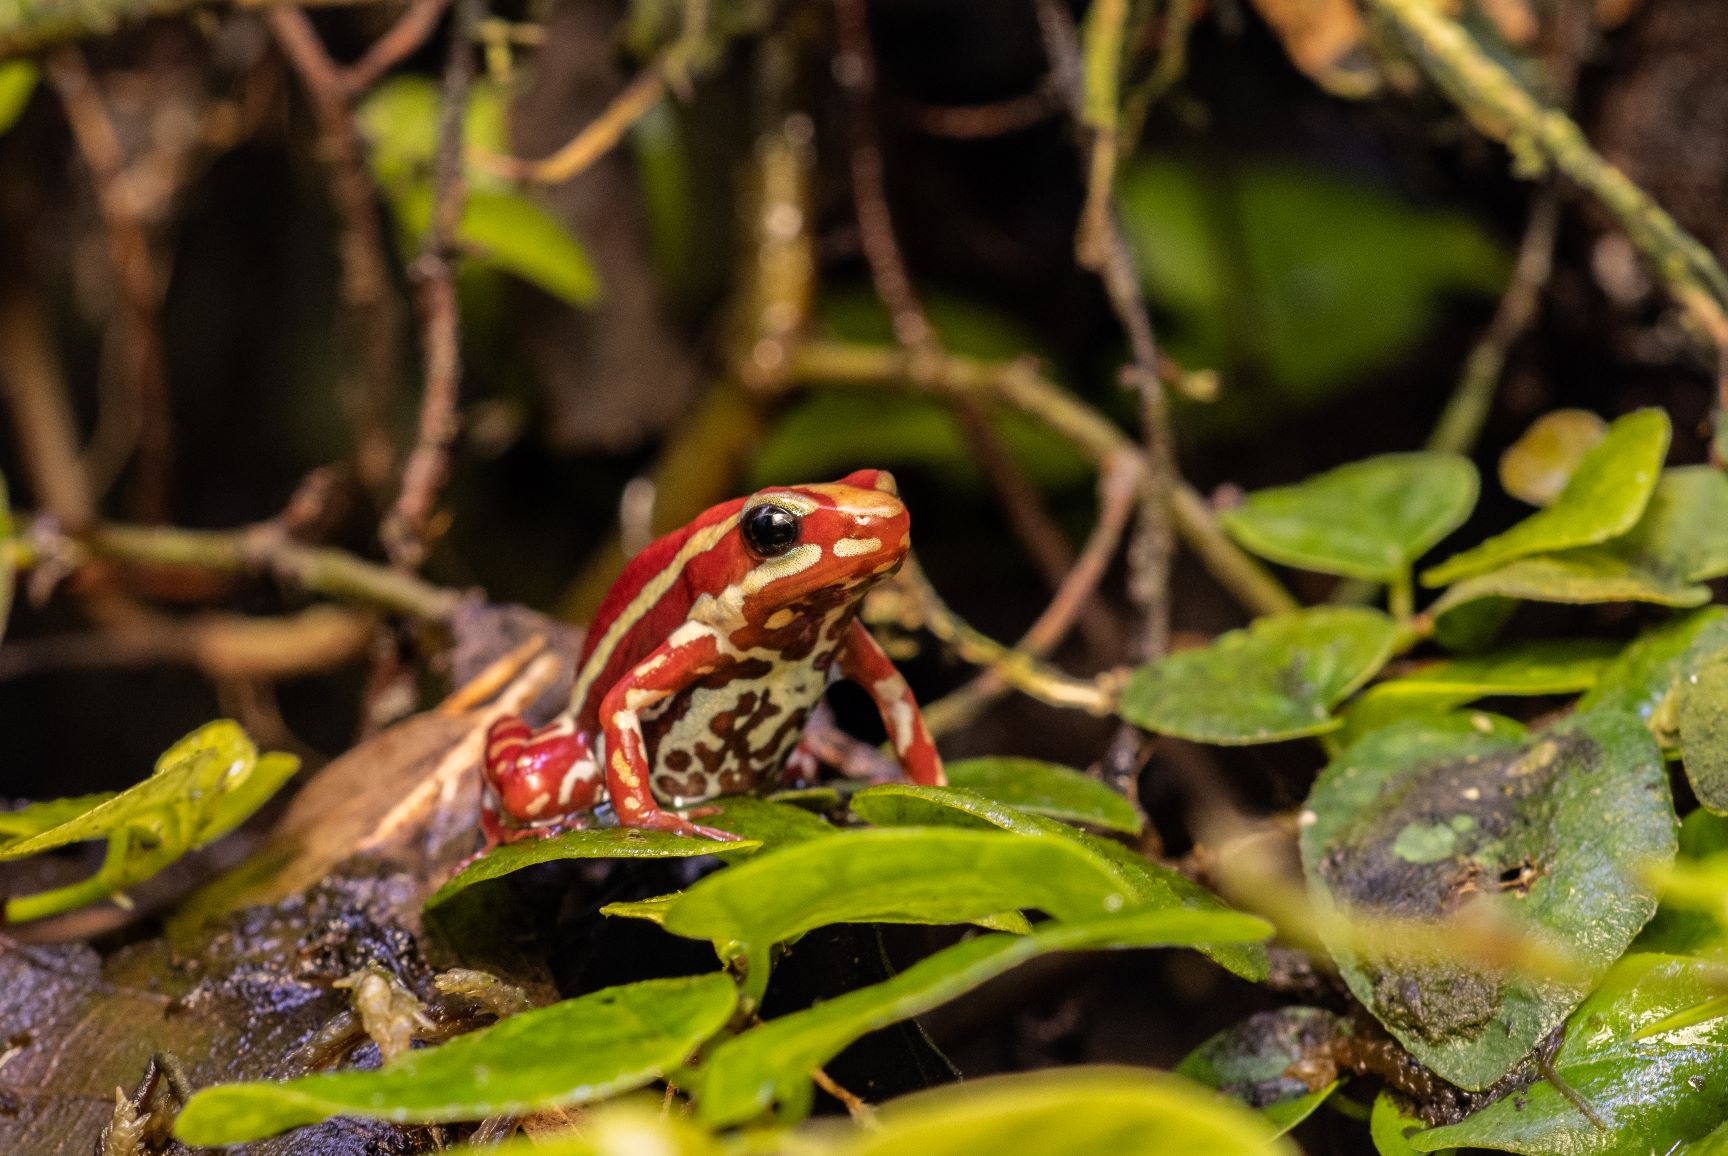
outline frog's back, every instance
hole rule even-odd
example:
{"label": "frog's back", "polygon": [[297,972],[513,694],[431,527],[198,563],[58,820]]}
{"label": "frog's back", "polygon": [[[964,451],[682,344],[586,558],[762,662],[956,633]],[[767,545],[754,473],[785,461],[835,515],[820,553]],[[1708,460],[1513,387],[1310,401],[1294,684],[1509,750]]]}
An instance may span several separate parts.
{"label": "frog's back", "polygon": [[722,545],[746,499],[740,498],[709,509],[692,522],[652,542],[628,562],[601,603],[587,632],[571,700],[579,729],[591,734],[598,733],[600,702],[611,686],[668,638],[686,620],[696,596],[690,582],[690,561]]}

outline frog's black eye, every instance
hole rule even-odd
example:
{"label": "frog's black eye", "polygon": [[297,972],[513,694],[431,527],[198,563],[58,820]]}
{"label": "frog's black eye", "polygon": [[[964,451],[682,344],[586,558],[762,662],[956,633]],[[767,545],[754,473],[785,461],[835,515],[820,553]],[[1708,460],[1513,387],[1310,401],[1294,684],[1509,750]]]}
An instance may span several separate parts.
{"label": "frog's black eye", "polygon": [[796,544],[799,538],[800,520],[798,515],[782,506],[763,504],[746,511],[742,518],[741,529],[746,544],[756,554],[765,558],[773,558],[784,554]]}

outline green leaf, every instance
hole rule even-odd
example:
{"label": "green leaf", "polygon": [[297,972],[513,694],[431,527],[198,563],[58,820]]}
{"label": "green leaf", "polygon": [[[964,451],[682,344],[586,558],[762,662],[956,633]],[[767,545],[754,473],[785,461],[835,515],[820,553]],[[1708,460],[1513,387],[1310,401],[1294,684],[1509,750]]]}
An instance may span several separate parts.
{"label": "green leaf", "polygon": [[206,725],[178,742],[160,758],[150,778],[114,796],[59,800],[17,813],[8,824],[16,837],[0,845],[0,861],[18,859],[80,842],[107,839],[109,851],[99,872],[85,881],[49,892],[9,898],[4,911],[9,923],[37,919],[99,900],[153,875],[188,852],[214,841],[249,816],[295,772],[299,762],[292,756],[275,752],[261,757],[238,724],[224,720]]}
{"label": "green leaf", "polygon": [[991,935],[968,940],[923,959],[887,981],[829,999],[809,1009],[783,1016],[722,1043],[703,1066],[698,1100],[702,1119],[715,1126],[743,1123],[778,1101],[795,1117],[807,1113],[811,1099],[810,1074],[862,1036],[945,1003],[1028,960],[1055,951],[1197,945],[1262,940],[1272,931],[1264,921],[1234,912],[1177,910],[1125,914],[1083,924],[1046,924],[1028,936]]}
{"label": "green leaf", "polygon": [[1686,1147],[1682,1156],[1728,1156],[1728,1124],[1724,1124],[1702,1139]]}
{"label": "green leaf", "polygon": [[1134,835],[1138,833],[1142,821],[1132,805],[1116,791],[1080,771],[1035,759],[1008,757],[985,757],[948,763],[945,769],[949,784],[1032,813]]}
{"label": "green leaf", "polygon": [[837,1150],[837,1156],[990,1156],[1014,1151],[1054,1156],[1297,1156],[1295,1146],[1277,1137],[1258,1115],[1180,1077],[1148,1070],[1094,1066],[1058,1069],[981,1079],[901,1097],[881,1107],[877,1128],[860,1132]]}
{"label": "green leaf", "polygon": [[62,825],[79,816],[116,797],[117,792],[101,792],[87,795],[33,803],[12,811],[0,812],[0,853],[18,841]]}
{"label": "green leaf", "polygon": [[1367,680],[1387,661],[1399,640],[1399,627],[1392,619],[1376,611],[1356,608],[1321,608],[1259,618],[1246,629],[1229,632],[1207,647],[1180,652],[1136,670],[1123,691],[1120,714],[1143,728],[1197,741],[1226,745],[1261,743],[1323,733],[1342,725],[1329,710]]}
{"label": "green leaf", "polygon": [[1602,709],[1627,710],[1646,720],[1668,694],[1678,675],[1685,655],[1704,630],[1728,618],[1728,609],[1711,607],[1678,617],[1645,632],[1622,652],[1616,660],[1603,670],[1594,688],[1577,703],[1580,712]]}
{"label": "green leaf", "polygon": [[609,988],[514,1016],[434,1048],[414,1050],[381,1069],[318,1074],[278,1083],[262,1082],[221,1085],[195,1093],[175,1122],[174,1136],[192,1146],[242,1143],[339,1115],[421,1123],[475,1120],[497,1114],[521,1114],[602,1099],[658,1079],[684,1062],[694,1049],[726,1024],[736,1004],[736,989],[723,973],[651,980]]}
{"label": "green leaf", "polygon": [[1716,814],[1728,814],[1728,627],[1717,625],[1702,631],[1690,650],[1674,692],[1681,758],[1689,781],[1701,805]]}
{"label": "green leaf", "polygon": [[838,829],[822,818],[799,806],[742,795],[723,797],[714,801],[715,812],[703,818],[702,823],[728,832],[760,845],[767,851],[837,834]]}
{"label": "green leaf", "polygon": [[[0,135],[6,133],[21,116],[36,88],[39,80],[39,71],[34,62],[27,60],[0,61]],[[4,616],[0,614],[0,623]]]}
{"label": "green leaf", "polygon": [[426,910],[430,912],[446,904],[467,889],[538,864],[569,859],[683,858],[706,855],[731,855],[751,853],[762,844],[751,840],[724,842],[630,828],[603,828],[571,831],[540,839],[530,839],[499,846],[470,862],[427,901]]}
{"label": "green leaf", "polygon": [[[556,218],[525,196],[512,192],[472,192],[466,197],[456,236],[470,260],[513,274],[575,307],[589,306],[600,298],[600,279],[584,246]],[[404,193],[394,203],[405,236],[418,239],[431,226],[432,192],[422,185]]]}
{"label": "green leaf", "polygon": [[1446,924],[1473,908],[1518,928],[1572,963],[1569,976],[1516,974],[1473,959],[1401,951],[1391,942],[1363,950],[1332,926],[1322,930],[1351,990],[1410,1052],[1443,1077],[1467,1089],[1484,1089],[1509,1071],[1559,1024],[1628,945],[1656,908],[1646,869],[1675,855],[1675,828],[1664,763],[1649,730],[1627,711],[1596,711],[1524,737],[1508,727],[1480,729],[1475,715],[1418,720],[1375,731],[1337,757],[1319,776],[1302,815],[1301,855],[1315,901],[1360,923],[1389,918]]}
{"label": "green leaf", "polygon": [[1510,495],[1535,506],[1548,506],[1557,499],[1590,450],[1601,442],[1608,429],[1607,423],[1594,413],[1578,409],[1560,409],[1540,415],[1500,457],[1498,471],[1501,486]]}
{"label": "green leaf", "polygon": [[1436,662],[1370,687],[1345,711],[1345,726],[1337,740],[1347,745],[1374,729],[1405,719],[1426,714],[1443,714],[1476,699],[1499,696],[1533,696],[1572,693],[1592,688],[1619,648],[1610,642],[1591,640],[1567,640],[1519,644],[1503,648],[1490,654]]}
{"label": "green leaf", "polygon": [[1490,596],[1568,603],[1635,601],[1674,606],[1698,606],[1709,600],[1709,589],[1699,584],[1728,572],[1728,478],[1709,467],[1687,467],[1665,471],[1641,519],[1631,531],[1607,543],[1523,559],[1501,569],[1459,583],[1434,605],[1434,613],[1446,614],[1471,601]]}
{"label": "green leaf", "polygon": [[1728,937],[1728,861],[1728,819],[1699,808],[1680,822],[1679,857],[1668,870],[1656,872],[1662,893],[1658,911],[1633,944],[1635,951],[1695,955],[1720,947]]}
{"label": "green leaf", "polygon": [[1118,191],[1124,229],[1149,295],[1172,315],[1162,332],[1174,356],[1186,366],[1245,367],[1215,404],[1190,408],[1181,415],[1190,425],[1261,429],[1279,412],[1344,391],[1411,348],[1435,319],[1443,297],[1459,290],[1497,294],[1505,279],[1505,258],[1480,226],[1460,214],[1428,210],[1399,200],[1387,191],[1315,170],[1233,162],[1221,171],[1164,159],[1143,159],[1125,167]]}
{"label": "green leaf", "polygon": [[[368,143],[368,159],[378,183],[392,200],[430,184],[438,149],[442,97],[438,83],[424,76],[398,75],[386,80],[371,91],[356,110],[356,120]],[[504,96],[497,87],[482,81],[472,86],[463,124],[464,152],[470,156],[477,151],[500,153],[508,152]],[[506,191],[510,186],[504,178],[481,166],[465,163],[463,177],[470,191],[484,193]]]}
{"label": "green leaf", "polygon": [[[520,1137],[500,1144],[460,1145],[443,1151],[442,1156],[720,1156],[728,1150],[706,1130],[674,1114],[663,1111],[659,1097],[650,1102],[640,1095],[629,1100],[605,1104],[583,1111],[579,1130]],[[780,1150],[763,1147],[750,1149],[759,1156]],[[826,1149],[813,1146],[804,1156],[817,1156]]]}
{"label": "green leaf", "polygon": [[1065,920],[1094,919],[1123,910],[1131,899],[1119,877],[1069,840],[1051,835],[1012,836],[998,832],[926,829],[861,830],[792,846],[698,880],[665,913],[664,927],[677,935],[720,942],[738,942],[760,950],[826,924],[880,922],[934,924],[969,922],[1007,910],[1033,907]]}
{"label": "green leaf", "polygon": [[[1117,878],[1134,908],[1161,909],[1178,906],[1210,911],[1229,910],[1219,898],[1179,872],[1154,862],[1114,841],[1080,831],[1045,816],[1031,814],[963,788],[941,788],[904,784],[886,784],[860,791],[852,800],[853,813],[878,826],[995,828],[1019,834],[1065,840]],[[1205,950],[1218,964],[1255,983],[1264,979],[1270,967],[1265,949],[1257,945],[1213,947]]]}
{"label": "green leaf", "polygon": [[1178,1064],[1175,1072],[1217,1089],[1259,1110],[1281,1135],[1311,1115],[1339,1086],[1336,1078],[1317,1091],[1287,1072],[1298,1062],[1308,1060],[1334,1040],[1350,1034],[1348,1022],[1328,1011],[1309,1007],[1288,1007],[1256,1014],[1208,1039]]}
{"label": "green leaf", "polygon": [[1370,1137],[1379,1156],[1416,1156],[1418,1149],[1411,1146],[1410,1138],[1413,1134],[1426,1130],[1428,1125],[1418,1117],[1407,1113],[1389,1090],[1381,1089],[1373,1103],[1370,1116]]}
{"label": "green leaf", "polygon": [[1586,453],[1555,502],[1503,533],[1428,570],[1422,577],[1426,585],[1440,586],[1485,573],[1522,558],[1603,543],[1631,530],[1644,512],[1657,484],[1670,439],[1670,422],[1661,409],[1643,409],[1614,421],[1602,441]]}
{"label": "green leaf", "polygon": [[1462,456],[1437,453],[1389,454],[1345,465],[1293,485],[1258,491],[1221,518],[1226,529],[1246,548],[1269,559],[1299,568],[1369,580],[1391,581],[1402,577],[1415,560],[1463,522],[1475,504],[1479,484],[1474,466]]}
{"label": "green leaf", "polygon": [[1651,1028],[1722,993],[1723,976],[1720,963],[1654,954],[1628,955],[1569,1019],[1560,1048],[1550,1061],[1558,1077],[1592,1110],[1601,1128],[1551,1082],[1540,1081],[1479,1111],[1457,1124],[1420,1133],[1411,1142],[1419,1152],[1454,1147],[1484,1148],[1541,1156],[1638,1156],[1672,1151],[1677,1143],[1704,1138],[1728,1116],[1728,1017],[1646,1036]]}

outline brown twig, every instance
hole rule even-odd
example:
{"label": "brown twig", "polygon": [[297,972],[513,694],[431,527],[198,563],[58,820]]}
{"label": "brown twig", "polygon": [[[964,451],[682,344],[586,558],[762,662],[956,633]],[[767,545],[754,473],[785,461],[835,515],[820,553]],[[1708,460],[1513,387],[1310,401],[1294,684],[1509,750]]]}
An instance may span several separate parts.
{"label": "brown twig", "polygon": [[369,562],[337,549],[311,547],[291,540],[274,521],[234,531],[209,531],[151,526],[104,524],[80,535],[68,535],[51,523],[21,512],[17,516],[22,534],[7,545],[19,570],[50,563],[72,569],[98,558],[147,565],[237,574],[264,573],[301,590],[429,622],[442,623],[455,611],[463,596],[456,590],[435,586],[411,574]]}
{"label": "brown twig", "polygon": [[833,1080],[823,1068],[817,1067],[811,1070],[811,1078],[816,1085],[843,1105],[854,1122],[865,1125],[873,1125],[876,1116],[875,1109],[860,1097]]}
{"label": "brown twig", "polygon": [[351,97],[357,96],[370,88],[390,70],[417,50],[432,34],[451,0],[412,0],[411,4],[394,25],[370,45],[362,57],[341,71],[341,79]]}
{"label": "brown twig", "polygon": [[329,606],[316,606],[280,619],[211,612],[184,619],[153,618],[116,628],[16,642],[0,648],[0,681],[53,670],[190,665],[213,679],[273,680],[329,671],[363,656],[376,623],[372,615]]}
{"label": "brown twig", "polygon": [[330,173],[331,196],[341,227],[340,250],[342,275],[340,316],[357,354],[358,373],[348,392],[357,431],[355,457],[357,475],[364,486],[377,493],[389,484],[396,455],[389,427],[395,393],[400,334],[399,306],[391,286],[389,252],[381,226],[375,188],[367,168],[363,144],[352,113],[350,84],[330,56],[307,15],[299,7],[281,6],[269,8],[265,17],[279,46],[306,88],[317,120]]}
{"label": "brown twig", "polygon": [[482,0],[458,0],[443,85],[439,148],[435,166],[432,220],[413,270],[420,305],[425,376],[416,441],[405,465],[399,496],[385,520],[382,535],[387,550],[396,564],[414,568],[425,558],[433,509],[449,470],[449,451],[456,435],[461,366],[459,316],[453,256],[466,193],[463,175],[463,120],[474,71],[472,33],[481,15]]}
{"label": "brown twig", "polygon": [[137,413],[136,476],[132,491],[135,509],[144,520],[157,521],[167,517],[172,441],[166,362],[159,315],[164,282],[153,253],[152,243],[129,181],[128,161],[108,107],[78,48],[61,50],[49,58],[47,74],[60,98],[74,140],[91,174],[119,295],[120,342],[123,376]]}
{"label": "brown twig", "polygon": [[[1103,467],[1099,477],[1099,518],[1080,555],[1044,611],[1014,648],[1017,653],[1042,658],[1058,645],[1092,595],[1117,550],[1129,520],[1139,488],[1139,458],[1124,455]],[[973,719],[981,709],[1010,686],[995,670],[988,670],[954,692],[925,708],[925,719],[933,732],[957,729]]]}
{"label": "brown twig", "polygon": [[[861,244],[877,295],[888,310],[895,338],[915,358],[941,357],[944,350],[912,280],[896,232],[887,196],[883,153],[875,119],[876,64],[864,0],[837,0],[835,7],[837,50],[833,70],[847,96],[850,138],[849,172]],[[1073,562],[1073,549],[1022,469],[971,399],[960,395],[951,399],[961,428],[992,485],[1016,534],[1053,590],[1060,589]],[[1113,625],[1095,613],[1089,616],[1090,637],[1099,650],[1108,650],[1114,633]],[[1091,602],[1089,586],[1080,608]]]}
{"label": "brown twig", "polygon": [[0,385],[12,417],[12,428],[26,476],[41,508],[59,524],[78,531],[93,523],[97,512],[79,456],[76,424],[61,363],[51,339],[51,329],[39,299],[23,285],[0,285]]}
{"label": "brown twig", "polygon": [[[1142,499],[1150,493],[1144,451],[1108,419],[1041,375],[1031,359],[992,362],[945,353],[938,361],[913,362],[903,351],[892,347],[824,341],[805,342],[795,353],[790,378],[797,383],[834,387],[898,388],[941,395],[972,394],[1024,412],[1069,442],[1101,468],[1124,452],[1140,460]],[[1223,531],[1203,497],[1185,483],[1179,482],[1162,500],[1167,500],[1175,527],[1211,574],[1245,607],[1256,613],[1269,614],[1296,609],[1299,604],[1264,566],[1241,550]]]}
{"label": "brown twig", "polygon": [[483,153],[475,158],[475,164],[510,179],[545,184],[559,184],[574,178],[610,151],[641,118],[665,98],[669,90],[668,73],[674,66],[674,55],[669,51],[638,74],[600,115],[586,125],[566,144],[544,158],[537,160]]}
{"label": "brown twig", "polygon": [[[1154,659],[1167,651],[1170,625],[1169,580],[1175,537],[1171,523],[1171,498],[1179,479],[1157,344],[1137,273],[1113,205],[1114,151],[1116,147],[1115,114],[1100,118],[1095,111],[1101,99],[1115,100],[1115,83],[1102,85],[1103,93],[1088,94],[1082,75],[1080,48],[1068,9],[1055,0],[1038,0],[1037,11],[1055,86],[1067,103],[1078,130],[1091,133],[1092,157],[1108,156],[1105,173],[1096,159],[1085,167],[1089,177],[1089,203],[1098,200],[1091,226],[1083,224],[1078,254],[1082,262],[1097,271],[1128,341],[1133,363],[1124,377],[1139,392],[1147,472],[1145,498],[1130,555],[1130,592],[1146,616],[1140,656]],[[1106,51],[1112,40],[1104,38]]]}
{"label": "brown twig", "polygon": [[1046,121],[1058,113],[1061,107],[1054,93],[1041,84],[1032,91],[999,101],[965,106],[949,106],[902,100],[895,102],[894,110],[898,116],[924,134],[954,140],[973,140],[990,139],[1026,129]]}

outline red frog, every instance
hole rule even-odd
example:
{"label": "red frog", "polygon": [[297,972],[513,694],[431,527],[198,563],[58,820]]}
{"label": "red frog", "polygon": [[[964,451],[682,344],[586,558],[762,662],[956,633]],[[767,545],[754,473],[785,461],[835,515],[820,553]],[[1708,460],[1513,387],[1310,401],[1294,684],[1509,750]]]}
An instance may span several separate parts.
{"label": "red frog", "polygon": [[770,488],[711,508],[684,527],[655,541],[630,562],[603,601],[590,627],[567,711],[538,731],[514,716],[497,721],[487,734],[483,826],[490,846],[585,825],[598,805],[609,800],[620,825],[723,839],[735,836],[694,823],[675,809],[773,785],[790,758],[811,767],[815,762],[798,745],[806,718],[832,682],[843,677],[862,686],[875,702],[906,776],[918,784],[944,785],[942,763],[906,681],[857,617],[865,591],[900,567],[909,546],[909,516],[888,471],[860,470],[835,483]]}

